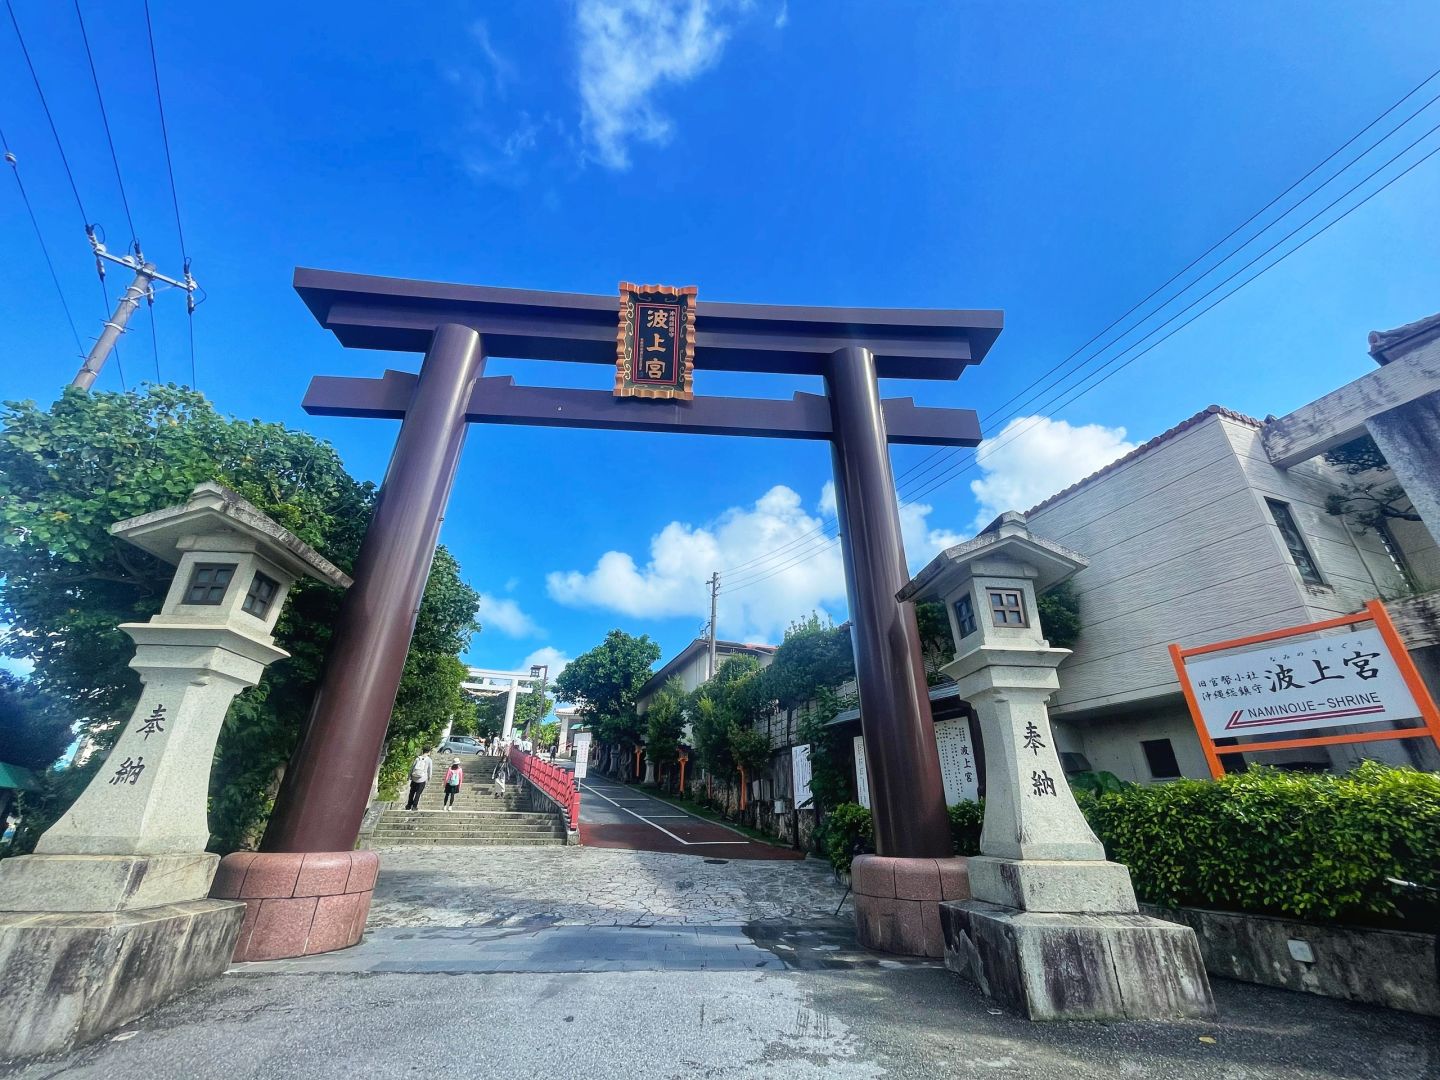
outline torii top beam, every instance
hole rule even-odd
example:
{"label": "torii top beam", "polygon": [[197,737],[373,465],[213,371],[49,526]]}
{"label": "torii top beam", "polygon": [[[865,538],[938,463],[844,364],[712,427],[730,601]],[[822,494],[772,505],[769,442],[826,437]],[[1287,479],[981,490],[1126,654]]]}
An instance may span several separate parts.
{"label": "torii top beam", "polygon": [[[424,353],[437,327],[448,322],[470,327],[482,335],[489,355],[520,359],[568,361],[615,365],[617,302],[614,296],[525,290],[371,276],[300,267],[294,271],[294,286],[317,320],[347,347]],[[983,358],[1003,328],[1003,312],[992,310],[926,310],[755,305],[701,301],[696,305],[696,369],[822,375],[827,357],[846,346],[863,346],[873,353],[879,378],[952,380]]]}

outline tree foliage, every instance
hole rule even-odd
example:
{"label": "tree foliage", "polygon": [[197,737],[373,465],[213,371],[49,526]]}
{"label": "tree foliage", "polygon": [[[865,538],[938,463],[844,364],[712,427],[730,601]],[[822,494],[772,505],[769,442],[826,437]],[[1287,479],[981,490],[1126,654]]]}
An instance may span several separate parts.
{"label": "tree foliage", "polygon": [[[149,619],[159,608],[174,569],[107,532],[115,521],[182,503],[197,484],[214,480],[234,490],[343,569],[351,568],[374,504],[374,486],[349,477],[331,445],[283,425],[223,416],[198,392],[173,386],[149,386],[121,394],[68,391],[47,411],[30,402],[6,402],[0,417],[0,622],[11,627],[0,639],[0,654],[34,662],[32,680],[74,718],[78,731],[106,749],[139,697],[139,681],[128,665],[134,644],[116,625]],[[292,655],[268,669],[259,685],[236,698],[222,730],[212,781],[211,825],[216,848],[227,851],[254,838],[266,818],[281,773],[309,710],[340,603],[340,591],[308,579],[295,584],[275,629],[276,641]],[[386,751],[398,754],[424,730],[440,731],[459,691],[453,659],[472,633],[479,597],[460,580],[455,562],[441,549],[423,599]],[[40,822],[64,809],[67,785],[57,785],[53,797],[26,798],[26,811]]]}
{"label": "tree foliage", "polygon": [[1371,436],[1366,435],[1333,449],[1322,455],[1327,463],[1340,469],[1348,477],[1355,478],[1341,483],[1341,492],[1328,494],[1325,507],[1329,514],[1346,518],[1364,531],[1382,528],[1387,520],[1393,519],[1420,522],[1422,518],[1404,490],[1389,473],[1389,463]]}
{"label": "tree foliage", "polygon": [[1046,638],[1053,648],[1070,648],[1078,641],[1082,628],[1079,597],[1074,590],[1070,581],[1063,581],[1037,596],[1037,605],[1041,626]]}
{"label": "tree foliage", "polygon": [[686,696],[679,678],[672,680],[653,697],[644,718],[646,723],[645,738],[646,752],[659,768],[664,768],[676,760],[685,724],[684,705]]}
{"label": "tree foliage", "polygon": [[603,642],[572,660],[555,681],[556,698],[577,705],[579,718],[591,726],[600,742],[632,748],[643,743],[644,730],[635,708],[638,692],[651,676],[651,667],[661,656],[660,646],[646,635],[635,637],[617,628],[608,633]]}

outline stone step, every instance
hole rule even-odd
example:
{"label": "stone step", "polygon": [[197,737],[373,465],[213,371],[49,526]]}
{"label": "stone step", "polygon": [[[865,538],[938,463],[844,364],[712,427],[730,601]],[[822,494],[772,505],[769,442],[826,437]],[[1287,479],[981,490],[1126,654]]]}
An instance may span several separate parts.
{"label": "stone step", "polygon": [[413,837],[389,839],[372,838],[362,843],[362,848],[367,849],[395,846],[469,846],[478,847],[501,846],[562,846],[566,844],[566,838],[559,836],[541,837],[532,839],[448,837],[432,837],[417,836]]}
{"label": "stone step", "polygon": [[533,821],[487,821],[483,820],[443,822],[379,824],[375,832],[398,832],[480,830],[500,832],[535,830],[553,831],[561,826],[557,819]]}

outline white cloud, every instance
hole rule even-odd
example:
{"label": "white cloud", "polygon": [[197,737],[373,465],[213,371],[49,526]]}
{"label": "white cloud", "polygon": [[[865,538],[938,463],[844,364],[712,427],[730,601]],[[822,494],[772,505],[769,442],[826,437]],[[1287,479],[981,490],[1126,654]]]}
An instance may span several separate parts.
{"label": "white cloud", "polygon": [[973,527],[977,530],[989,524],[998,514],[1008,510],[1023,511],[1136,448],[1135,444],[1125,441],[1126,429],[1093,424],[1078,426],[1041,416],[1015,417],[998,435],[981,442],[975,458],[985,476],[970,483],[979,507]]}
{"label": "white cloud", "polygon": [[567,656],[561,651],[551,646],[546,646],[530,652],[514,670],[528,672],[531,667],[537,665],[548,665],[547,682],[552,684],[559,675],[570,662],[571,658]]}
{"label": "white cloud", "polygon": [[633,141],[661,143],[667,141],[672,125],[651,100],[651,93],[665,83],[679,84],[694,78],[719,58],[731,30],[719,17],[720,12],[749,6],[717,0],[580,0],[577,11],[579,39],[579,81],[584,131],[601,164],[613,169],[629,168],[628,144]]}
{"label": "white cloud", "polygon": [[782,29],[789,23],[789,17],[788,4],[786,0],[782,0],[773,21],[773,27],[776,29]]}
{"label": "white cloud", "polygon": [[478,617],[483,628],[497,630],[506,636],[515,638],[532,637],[542,632],[535,622],[520,607],[514,599],[494,596],[488,593],[480,593]]}
{"label": "white cloud", "polygon": [[[827,519],[805,511],[800,496],[787,486],[775,485],[751,506],[730,508],[703,527],[673,521],[650,539],[648,560],[641,566],[630,553],[616,550],[603,553],[590,571],[559,571],[546,576],[550,597],[568,606],[601,608],[636,618],[691,617],[702,620],[708,616],[709,591],[706,580],[716,568],[723,570],[717,617],[721,636],[739,640],[777,641],[790,622],[815,610],[840,618],[846,610],[845,583],[838,541],[825,542]],[[917,504],[901,511],[902,531],[911,565],[923,563],[937,551],[962,539],[954,533],[928,528],[929,505]],[[833,491],[828,484],[819,503],[833,505]]]}
{"label": "white cloud", "polygon": [[835,486],[833,481],[826,481],[822,488],[821,496],[818,505],[818,509],[822,516],[833,519],[838,513],[838,506]]}

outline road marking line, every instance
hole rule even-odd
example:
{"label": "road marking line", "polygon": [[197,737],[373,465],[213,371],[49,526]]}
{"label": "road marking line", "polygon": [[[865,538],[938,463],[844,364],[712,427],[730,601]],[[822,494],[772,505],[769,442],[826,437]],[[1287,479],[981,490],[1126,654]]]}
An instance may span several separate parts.
{"label": "road marking line", "polygon": [[580,788],[601,798],[634,817],[656,829],[682,845],[691,846],[732,846],[740,844],[749,844],[750,840],[734,841],[688,841],[678,836],[661,826],[624,806],[595,789],[580,783]]}

